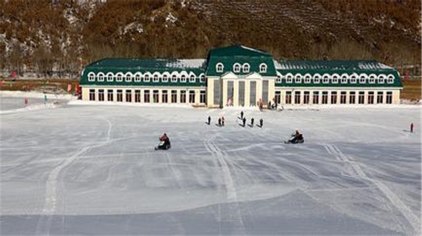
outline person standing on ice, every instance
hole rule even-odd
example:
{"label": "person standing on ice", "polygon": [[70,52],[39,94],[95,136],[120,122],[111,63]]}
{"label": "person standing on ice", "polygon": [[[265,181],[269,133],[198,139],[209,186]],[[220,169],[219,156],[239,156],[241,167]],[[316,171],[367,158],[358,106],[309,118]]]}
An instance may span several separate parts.
{"label": "person standing on ice", "polygon": [[211,121],[211,117],[209,115],[208,117],[208,125],[210,125]]}
{"label": "person standing on ice", "polygon": [[246,117],[243,117],[243,121],[242,119],[243,123],[243,127],[245,127],[246,123]]}
{"label": "person standing on ice", "polygon": [[240,114],[240,119],[243,119],[243,116],[244,114],[242,110]]}
{"label": "person standing on ice", "polygon": [[410,132],[413,133],[414,126],[412,122],[410,125]]}
{"label": "person standing on ice", "polygon": [[260,122],[260,128],[262,128],[263,124],[263,119],[261,118],[259,122]]}
{"label": "person standing on ice", "polygon": [[221,118],[219,118],[218,121],[218,126],[221,126]]}
{"label": "person standing on ice", "polygon": [[222,126],[224,126],[225,122],[224,116],[222,116],[221,120]]}
{"label": "person standing on ice", "polygon": [[251,118],[251,127],[253,127],[254,123],[254,118]]}
{"label": "person standing on ice", "polygon": [[44,94],[44,102],[46,105],[47,101],[47,96],[48,95]]}

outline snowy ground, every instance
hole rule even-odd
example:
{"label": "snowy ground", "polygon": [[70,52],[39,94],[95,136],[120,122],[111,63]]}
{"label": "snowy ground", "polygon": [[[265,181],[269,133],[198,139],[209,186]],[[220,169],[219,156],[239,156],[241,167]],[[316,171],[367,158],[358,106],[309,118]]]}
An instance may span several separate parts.
{"label": "snowy ground", "polygon": [[[421,157],[420,106],[397,106],[393,108],[345,108],[286,110],[280,112],[245,110],[246,118],[264,119],[264,128],[238,126],[239,109],[160,108],[136,106],[111,106],[67,105],[62,102],[54,106],[44,105],[41,99],[35,110],[10,105],[16,98],[3,97],[0,134],[1,166],[1,216],[1,234],[257,234],[339,234],[366,235],[371,234],[420,235],[421,214]],[[154,151],[158,136],[166,131],[173,143],[170,151]],[[300,145],[281,144],[297,127],[304,133],[305,143]],[[226,117],[226,127],[204,124],[208,115],[212,116],[213,124],[220,114]],[[416,133],[410,133],[408,129],[411,122],[415,123]]]}

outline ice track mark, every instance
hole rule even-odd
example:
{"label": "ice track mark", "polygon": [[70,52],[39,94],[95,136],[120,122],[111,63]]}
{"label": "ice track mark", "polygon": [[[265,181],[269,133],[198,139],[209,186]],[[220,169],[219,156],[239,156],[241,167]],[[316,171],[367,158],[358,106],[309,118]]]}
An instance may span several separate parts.
{"label": "ice track mark", "polygon": [[413,229],[413,233],[410,234],[421,235],[421,223],[419,219],[411,210],[408,206],[404,204],[402,200],[392,191],[383,183],[375,179],[369,178],[365,173],[357,162],[351,156],[345,155],[336,145],[328,144],[323,146],[327,151],[329,153],[335,156],[339,160],[343,161],[351,165],[351,166],[356,173],[358,177],[368,181],[375,185],[385,196],[391,203],[405,218]]}

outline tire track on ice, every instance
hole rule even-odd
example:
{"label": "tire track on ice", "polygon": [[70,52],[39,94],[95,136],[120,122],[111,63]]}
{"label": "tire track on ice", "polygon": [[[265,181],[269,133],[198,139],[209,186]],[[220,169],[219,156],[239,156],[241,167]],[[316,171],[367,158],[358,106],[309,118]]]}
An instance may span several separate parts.
{"label": "tire track on ice", "polygon": [[56,211],[59,192],[58,189],[59,177],[63,169],[67,167],[73,162],[85,153],[92,149],[100,147],[111,143],[111,134],[112,124],[108,119],[102,118],[108,123],[108,127],[106,140],[97,144],[93,145],[89,145],[82,148],[74,154],[68,158],[63,161],[50,172],[47,179],[46,184],[46,189],[44,206],[39,220],[37,224],[36,230],[36,234],[48,234],[51,227],[51,223],[53,216]]}
{"label": "tire track on ice", "polygon": [[411,226],[415,235],[420,235],[421,231],[420,220],[402,200],[382,182],[372,178],[368,177],[362,169],[359,164],[353,157],[346,155],[335,145],[331,144],[327,144],[323,146],[327,151],[329,153],[335,156],[335,158],[351,165],[352,168],[357,175],[359,177],[374,184],[384,195],[391,203],[403,216]]}
{"label": "tire track on ice", "polygon": [[[234,221],[235,225],[235,229],[240,231],[233,232],[236,234],[245,234],[244,230],[245,228],[243,220],[240,212],[236,189],[234,183],[231,171],[228,164],[225,159],[226,153],[217,147],[214,141],[216,134],[208,139],[204,142],[205,148],[210,152],[212,156],[216,161],[219,167],[221,167],[223,174],[223,179],[226,193],[226,197],[228,201],[227,203],[233,205],[232,207],[228,206],[229,214],[229,218],[230,216],[229,223]],[[221,221],[221,211],[219,208],[220,219]]]}

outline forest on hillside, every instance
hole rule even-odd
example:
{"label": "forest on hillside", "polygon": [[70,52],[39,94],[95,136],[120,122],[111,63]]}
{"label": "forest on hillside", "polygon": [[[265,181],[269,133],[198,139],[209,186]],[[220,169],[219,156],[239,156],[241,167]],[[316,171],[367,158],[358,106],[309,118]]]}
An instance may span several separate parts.
{"label": "forest on hillside", "polygon": [[170,58],[205,58],[210,48],[235,44],[242,44],[270,52],[278,59],[374,59],[393,66],[421,64],[421,40],[421,4],[420,0],[235,0],[112,0],[106,1],[90,0],[0,0],[0,71],[16,71],[21,75],[27,72],[32,72],[41,77],[54,76],[77,75],[83,66],[91,62],[105,57]]}

